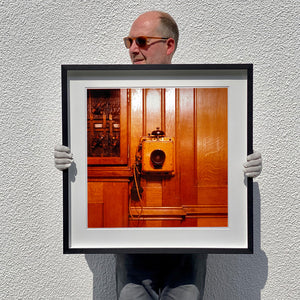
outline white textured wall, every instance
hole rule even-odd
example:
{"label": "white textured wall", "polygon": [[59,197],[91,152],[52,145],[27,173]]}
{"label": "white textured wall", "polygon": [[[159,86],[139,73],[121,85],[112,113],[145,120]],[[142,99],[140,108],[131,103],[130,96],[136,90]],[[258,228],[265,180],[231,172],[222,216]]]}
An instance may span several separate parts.
{"label": "white textured wall", "polygon": [[179,48],[174,58],[174,63],[254,63],[254,147],[263,153],[264,169],[255,186],[255,255],[210,255],[208,269],[205,299],[299,299],[299,138],[299,0],[252,0],[204,1],[194,0],[178,1],[152,0],[113,1],[109,0],[95,1],[6,0],[0,2],[0,88],[1,176],[0,191],[1,225],[0,238],[1,264],[0,299],[92,299],[115,300],[114,260],[112,255],[62,255],[62,186],[61,173],[53,167],[53,146],[61,141],[61,99],[60,64],[130,63],[127,53],[122,44],[122,37],[127,35],[131,23],[138,14],[146,10],[161,9],[171,13],[178,22],[181,35]]}

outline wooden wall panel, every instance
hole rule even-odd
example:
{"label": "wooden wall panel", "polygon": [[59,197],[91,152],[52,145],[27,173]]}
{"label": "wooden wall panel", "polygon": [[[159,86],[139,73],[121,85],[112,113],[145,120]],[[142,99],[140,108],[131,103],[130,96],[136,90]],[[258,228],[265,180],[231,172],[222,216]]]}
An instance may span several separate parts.
{"label": "wooden wall panel", "polygon": [[123,227],[128,226],[128,180],[124,181],[114,181],[110,180],[102,179],[102,181],[88,181],[88,228],[103,227]]}
{"label": "wooden wall panel", "polygon": [[227,118],[227,88],[205,88],[196,90],[197,137],[197,162],[198,202],[200,204],[227,204],[227,161],[228,149]]}
{"label": "wooden wall panel", "polygon": [[[164,220],[161,226],[179,226],[203,226],[213,223],[212,214],[216,216],[215,226],[224,225],[227,221],[227,89],[186,89],[171,89],[161,90],[160,104],[158,100],[159,93],[157,89],[145,91],[144,100],[144,125],[149,133],[156,128],[149,128],[160,121],[167,136],[175,137],[176,161],[175,176],[162,178],[161,182],[148,176],[142,183],[145,188],[144,199],[145,207],[157,207],[155,216],[151,215],[149,210],[144,210],[143,215],[153,227],[160,222],[156,219]],[[179,216],[175,217],[166,212],[164,216],[159,213],[158,207],[168,208],[184,206],[188,216]],[[160,205],[160,194],[162,190],[162,202]],[[192,211],[190,207],[194,207]]]}
{"label": "wooden wall panel", "polygon": [[[98,226],[111,227],[132,226],[136,227],[209,226],[227,226],[227,89],[215,88],[196,89],[190,88],[183,88],[179,89],[128,89],[129,113],[128,133],[129,137],[129,156],[128,167],[132,167],[135,162],[135,157],[140,137],[145,136],[159,127],[169,136],[175,138],[175,175],[159,177],[152,175],[143,175],[141,181],[144,191],[142,195],[142,202],[131,201],[128,195],[132,185],[132,177],[126,180],[123,175],[114,177],[115,171],[104,170],[106,176],[100,175],[99,179],[92,179],[103,185],[89,187],[89,194],[94,194],[89,201],[89,206],[96,205],[95,214],[103,214],[102,221],[92,221],[95,219],[91,213],[91,223]],[[101,204],[93,200],[102,188],[102,193]]]}
{"label": "wooden wall panel", "polygon": [[216,215],[205,216],[205,215],[200,218],[197,219],[197,226],[200,227],[227,227],[228,225],[228,220],[227,215],[220,216]]}
{"label": "wooden wall panel", "polygon": [[[162,96],[162,89],[145,89],[144,92],[144,129],[145,135],[151,134],[151,132],[157,128],[162,129],[162,123],[163,119],[162,116],[164,113],[164,107],[162,107],[164,96]],[[143,178],[142,182],[144,189],[144,199],[143,204],[147,207],[162,207],[162,179],[155,176],[147,175]],[[145,226],[153,226],[157,227],[161,226],[161,222],[158,220],[154,220],[152,216],[152,220],[149,225],[149,221],[146,221]]]}
{"label": "wooden wall panel", "polygon": [[130,150],[130,161],[129,165],[131,166],[134,163],[135,159],[136,152],[139,142],[140,137],[144,135],[145,134],[143,130],[144,124],[143,126],[144,121],[143,98],[143,89],[131,89],[128,91],[129,95],[128,95],[130,102],[129,108],[130,114]]}
{"label": "wooden wall panel", "polygon": [[154,178],[150,176],[146,176],[146,185],[144,189],[145,199],[146,201],[143,203],[147,206],[154,207],[161,207],[162,205],[162,179],[158,178]]}
{"label": "wooden wall panel", "polygon": [[164,124],[165,124],[164,130],[166,134],[166,136],[175,137],[175,176],[171,177],[165,177],[162,182],[163,188],[163,206],[167,207],[170,206],[181,206],[180,193],[180,176],[178,176],[179,172],[178,168],[180,159],[179,152],[177,151],[176,130],[176,119],[177,121],[176,107],[178,107],[178,101],[176,101],[176,95],[178,94],[174,88],[165,89],[165,120]]}
{"label": "wooden wall panel", "polygon": [[103,212],[104,214],[104,227],[128,227],[128,182],[122,182],[108,181],[103,183],[103,198],[105,199]]}
{"label": "wooden wall panel", "polygon": [[196,199],[195,172],[195,146],[194,105],[194,90],[185,88],[177,91],[178,95],[176,100],[177,102],[176,134],[176,155],[178,166],[178,173],[177,175],[180,179],[180,194],[181,202],[185,204],[194,204]]}
{"label": "wooden wall panel", "polygon": [[[195,123],[194,125],[195,119],[194,108],[195,104],[194,99],[194,89],[183,88],[176,91],[176,122],[175,120],[176,128],[176,156],[178,164],[179,192],[181,205],[194,205],[197,200],[195,181]],[[181,225],[185,227],[197,226],[197,219],[185,218]]]}
{"label": "wooden wall panel", "polygon": [[162,127],[162,104],[161,89],[145,89],[144,94],[145,92],[144,99],[144,110],[145,120],[144,118],[145,125],[145,129],[146,135],[154,130],[158,127],[161,129]]}
{"label": "wooden wall panel", "polygon": [[88,182],[88,227],[90,228],[103,227],[103,183],[92,182]]}

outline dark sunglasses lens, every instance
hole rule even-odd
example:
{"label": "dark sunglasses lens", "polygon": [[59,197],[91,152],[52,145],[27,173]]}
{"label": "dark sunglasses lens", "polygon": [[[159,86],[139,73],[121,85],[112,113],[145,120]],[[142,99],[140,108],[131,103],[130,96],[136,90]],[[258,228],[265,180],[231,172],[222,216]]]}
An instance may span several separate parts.
{"label": "dark sunglasses lens", "polygon": [[137,36],[136,41],[137,46],[141,47],[145,47],[146,45],[146,38],[144,37],[138,37]]}

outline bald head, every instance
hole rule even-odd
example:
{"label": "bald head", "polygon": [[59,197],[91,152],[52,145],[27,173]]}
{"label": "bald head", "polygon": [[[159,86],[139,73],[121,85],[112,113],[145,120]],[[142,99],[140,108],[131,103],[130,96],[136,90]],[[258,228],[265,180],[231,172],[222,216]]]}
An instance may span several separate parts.
{"label": "bald head", "polygon": [[[135,64],[141,63],[148,64],[170,64],[174,53],[176,49],[179,35],[177,25],[173,18],[168,14],[160,11],[149,11],[139,16],[133,23],[129,35],[129,37],[133,38],[133,41],[129,49],[129,53],[132,61]],[[147,38],[147,46],[140,47],[136,44],[134,39],[141,36],[150,37],[156,37],[156,39]]]}
{"label": "bald head", "polygon": [[158,32],[163,36],[173,38],[175,41],[175,50],[176,50],[178,42],[179,36],[179,32],[177,24],[173,18],[167,13],[160,11],[149,11],[142,14],[137,18],[133,24],[140,21],[143,22],[155,22],[157,27]]}

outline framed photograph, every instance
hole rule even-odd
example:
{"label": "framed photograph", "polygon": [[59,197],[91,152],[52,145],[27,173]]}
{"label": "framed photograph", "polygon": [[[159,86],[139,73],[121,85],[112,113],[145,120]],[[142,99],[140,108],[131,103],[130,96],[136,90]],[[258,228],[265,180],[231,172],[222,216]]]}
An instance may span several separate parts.
{"label": "framed photograph", "polygon": [[252,180],[244,176],[243,167],[247,154],[252,153],[252,106],[253,66],[249,64],[214,64],[200,65],[62,65],[62,96],[63,144],[70,147],[74,158],[72,165],[63,175],[64,243],[64,253],[253,253],[253,211]]}

